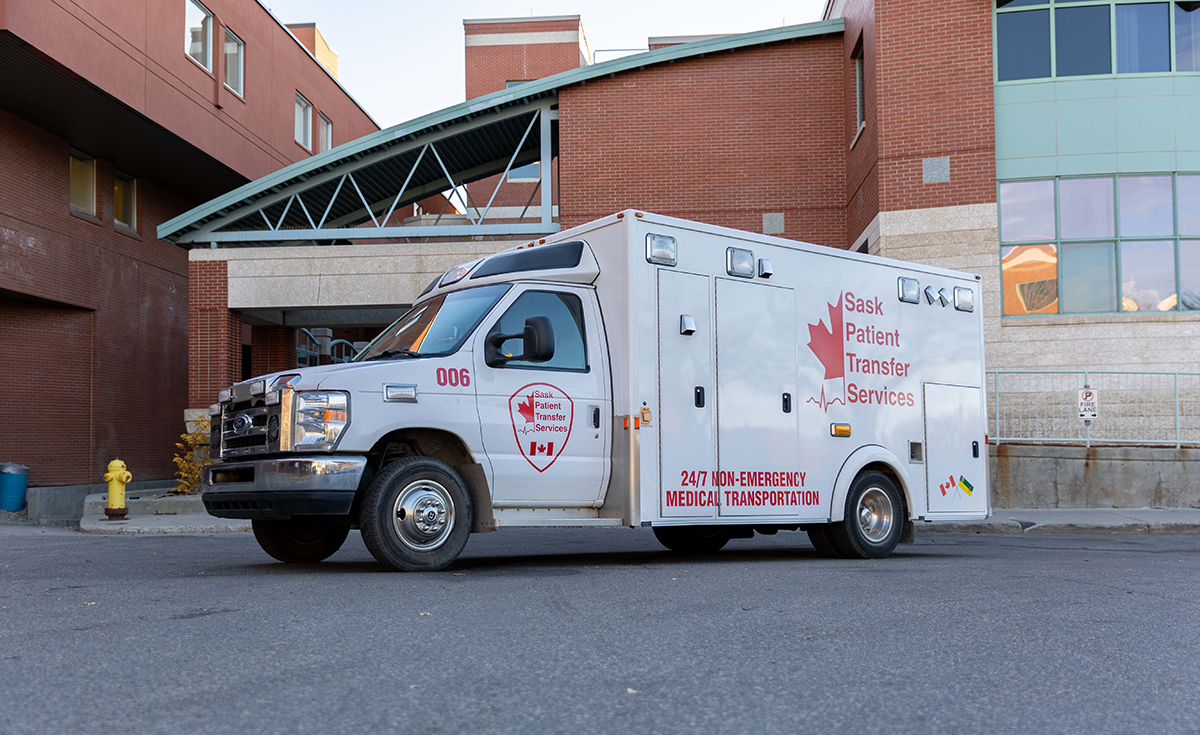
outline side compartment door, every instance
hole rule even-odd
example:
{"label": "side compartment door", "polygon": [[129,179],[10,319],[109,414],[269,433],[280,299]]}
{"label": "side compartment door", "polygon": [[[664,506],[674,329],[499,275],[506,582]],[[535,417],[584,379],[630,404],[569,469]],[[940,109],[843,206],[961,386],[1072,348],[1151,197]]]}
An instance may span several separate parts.
{"label": "side compartment door", "polygon": [[714,336],[710,304],[711,280],[708,276],[660,269],[658,287],[659,345],[659,409],[661,516],[710,518],[716,515],[718,489],[715,485],[715,409],[713,351]]}
{"label": "side compartment door", "polygon": [[[607,479],[611,421],[611,401],[595,294],[587,288],[543,284],[518,284],[506,296],[484,323],[474,337],[473,352],[478,411],[484,445],[493,469],[492,495],[495,505],[512,507],[591,507],[598,504]],[[548,316],[554,329],[555,353],[547,363],[532,363],[516,360],[494,368],[485,363],[485,340],[490,333],[521,334],[528,316]],[[521,339],[505,341],[501,352],[519,355],[524,351]]]}
{"label": "side compartment door", "polygon": [[795,404],[797,369],[794,290],[746,281],[717,278],[716,282],[717,406],[718,463],[722,516],[799,516],[803,510],[797,415]]}
{"label": "side compartment door", "polygon": [[971,516],[985,518],[988,508],[986,438],[983,434],[983,397],[981,388],[931,383],[925,383],[923,387],[927,505],[929,518]]}

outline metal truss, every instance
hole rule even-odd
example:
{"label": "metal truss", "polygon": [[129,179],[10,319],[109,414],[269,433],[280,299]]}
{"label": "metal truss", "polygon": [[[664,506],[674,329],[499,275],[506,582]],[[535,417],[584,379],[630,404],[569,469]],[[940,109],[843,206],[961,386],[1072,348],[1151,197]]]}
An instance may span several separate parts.
{"label": "metal truss", "polygon": [[[419,139],[343,163],[332,170],[313,175],[244,205],[177,239],[180,244],[218,246],[222,244],[277,243],[308,241],[394,239],[412,237],[449,237],[533,235],[557,232],[560,226],[553,219],[551,175],[552,143],[552,123],[558,113],[551,109],[556,99],[544,99],[533,105],[515,107],[433,133]],[[464,184],[493,174],[496,162],[452,173],[446,165],[438,146],[464,133],[533,111],[532,116],[481,213]],[[491,223],[486,221],[498,193],[516,163],[535,125],[540,127],[540,177],[517,222]],[[444,191],[458,194],[470,224],[440,225],[444,210],[431,226],[396,226],[389,223],[399,204],[414,202]],[[418,150],[418,155],[395,195],[378,201],[368,201],[356,177],[385,160]],[[316,221],[304,195],[336,179],[335,191]],[[414,175],[427,156],[436,161],[444,178],[410,188]],[[329,219],[343,192],[352,192],[362,207],[340,217]],[[257,212],[263,222],[263,228],[227,230],[223,228],[235,223],[244,228],[245,218]],[[308,228],[283,226],[294,207],[303,213]],[[522,221],[537,194],[540,194],[540,218],[535,222]],[[267,216],[267,210],[283,202],[282,214],[274,221]]]}

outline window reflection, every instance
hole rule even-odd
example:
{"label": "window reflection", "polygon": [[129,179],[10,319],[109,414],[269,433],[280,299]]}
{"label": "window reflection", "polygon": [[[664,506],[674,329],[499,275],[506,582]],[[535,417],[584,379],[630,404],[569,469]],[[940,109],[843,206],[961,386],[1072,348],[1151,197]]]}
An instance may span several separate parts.
{"label": "window reflection", "polygon": [[1062,179],[1059,184],[1061,238],[1066,239],[1110,238],[1115,236],[1113,182],[1112,177],[1078,179]]}
{"label": "window reflection", "polygon": [[1064,243],[1061,248],[1062,268],[1062,313],[1118,312],[1116,285],[1117,280],[1115,243]]}
{"label": "window reflection", "polygon": [[1179,242],[1180,304],[1180,308],[1184,310],[1200,310],[1200,240],[1187,240]]}
{"label": "window reflection", "polygon": [[1055,204],[1053,180],[1001,183],[1000,188],[1000,205],[1001,231],[1004,241],[1013,242],[1055,239]]}
{"label": "window reflection", "polygon": [[1119,178],[1120,220],[1121,236],[1170,236],[1174,234],[1172,191],[1172,180],[1170,176],[1128,176]]}
{"label": "window reflection", "polygon": [[1122,303],[1122,311],[1170,311],[1176,309],[1175,266],[1174,242],[1170,241],[1135,242],[1121,243]]}
{"label": "window reflection", "polygon": [[1181,176],[1176,179],[1179,234],[1187,236],[1200,236],[1200,176]]}
{"label": "window reflection", "polygon": [[1049,77],[1051,69],[1050,58],[1050,10],[1036,10],[997,14],[996,21],[998,76],[999,81]]}
{"label": "window reflection", "polygon": [[1002,287],[1003,311],[1005,315],[1052,314],[1058,312],[1057,273],[1057,256],[1055,246],[1050,244],[1010,246],[1002,249]]}
{"label": "window reflection", "polygon": [[1108,74],[1112,73],[1111,52],[1110,12],[1108,5],[1056,9],[1056,47],[1057,77],[1099,74]]}
{"label": "window reflection", "polygon": [[1117,4],[1116,9],[1117,66],[1118,73],[1170,72],[1170,56],[1168,7],[1166,3],[1146,4]]}
{"label": "window reflection", "polygon": [[1200,71],[1200,2],[1177,2],[1175,6],[1176,71]]}

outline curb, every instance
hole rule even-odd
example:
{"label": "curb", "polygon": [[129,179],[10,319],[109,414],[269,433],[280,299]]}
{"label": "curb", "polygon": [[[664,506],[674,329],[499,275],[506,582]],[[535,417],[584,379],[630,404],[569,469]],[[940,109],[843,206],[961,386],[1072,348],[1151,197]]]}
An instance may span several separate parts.
{"label": "curb", "polygon": [[216,518],[207,514],[181,514],[175,515],[133,516],[123,521],[110,521],[103,517],[91,516],[82,519],[78,530],[83,533],[106,535],[175,535],[233,533],[243,533],[252,531],[250,520]]}

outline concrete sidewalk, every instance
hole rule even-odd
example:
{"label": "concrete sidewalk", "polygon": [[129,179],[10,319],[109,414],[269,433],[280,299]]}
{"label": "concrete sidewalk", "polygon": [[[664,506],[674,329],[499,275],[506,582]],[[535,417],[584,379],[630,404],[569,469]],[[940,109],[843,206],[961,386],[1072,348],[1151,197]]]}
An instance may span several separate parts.
{"label": "concrete sidewalk", "polygon": [[1016,534],[1130,534],[1152,533],[1161,534],[1200,533],[1200,508],[1127,508],[1113,509],[1082,508],[1078,509],[994,509],[992,518],[986,520],[924,523],[916,523],[916,532]]}
{"label": "concrete sidewalk", "polygon": [[[992,518],[980,521],[918,522],[915,530],[920,533],[1061,534],[1143,534],[1200,533],[1200,508],[1160,508],[1104,509],[1083,508],[1079,509],[994,509]],[[135,535],[144,534],[206,534],[250,531],[250,521],[217,518],[206,514],[200,496],[146,495],[128,501],[130,515],[125,521],[108,521],[103,514],[106,498],[104,494],[88,495],[79,530],[86,533]]]}

